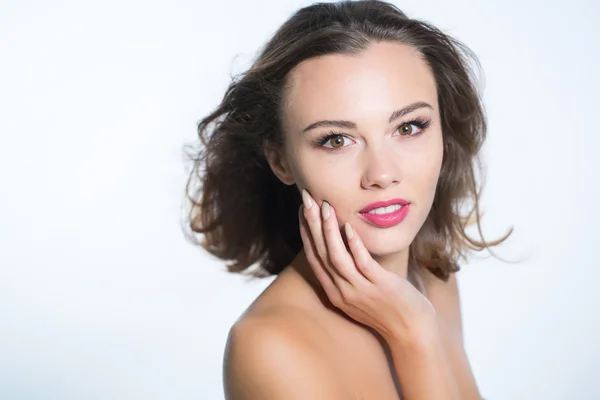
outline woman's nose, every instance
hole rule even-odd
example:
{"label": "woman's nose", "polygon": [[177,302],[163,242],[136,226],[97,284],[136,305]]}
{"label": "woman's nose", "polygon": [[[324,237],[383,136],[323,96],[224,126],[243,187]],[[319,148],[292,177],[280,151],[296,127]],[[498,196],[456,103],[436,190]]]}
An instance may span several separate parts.
{"label": "woman's nose", "polygon": [[393,153],[390,149],[385,149],[383,146],[377,149],[371,149],[364,153],[364,171],[362,177],[361,184],[364,189],[369,189],[378,188],[383,189],[395,184],[399,183],[401,179],[398,155]]}

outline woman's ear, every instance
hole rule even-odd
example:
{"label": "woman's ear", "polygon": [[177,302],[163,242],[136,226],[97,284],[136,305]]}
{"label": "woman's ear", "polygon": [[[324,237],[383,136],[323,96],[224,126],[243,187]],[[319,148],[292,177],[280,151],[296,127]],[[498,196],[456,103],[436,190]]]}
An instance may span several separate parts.
{"label": "woman's ear", "polygon": [[267,142],[263,147],[264,153],[268,163],[271,169],[280,181],[287,185],[292,185],[296,182],[294,178],[288,163],[280,148],[275,145],[271,143]]}

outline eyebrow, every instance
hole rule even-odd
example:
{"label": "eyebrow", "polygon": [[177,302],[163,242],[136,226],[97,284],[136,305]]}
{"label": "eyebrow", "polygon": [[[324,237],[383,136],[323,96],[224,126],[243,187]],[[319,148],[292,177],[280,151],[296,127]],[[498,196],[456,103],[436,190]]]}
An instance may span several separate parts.
{"label": "eyebrow", "polygon": [[[351,121],[345,120],[323,120],[312,123],[302,130],[302,134],[310,130],[321,127],[335,127],[351,129],[356,129],[356,123]],[[403,108],[394,111],[389,118],[389,123],[409,113],[421,108],[428,108],[433,110],[433,107],[428,103],[422,101],[413,103]]]}

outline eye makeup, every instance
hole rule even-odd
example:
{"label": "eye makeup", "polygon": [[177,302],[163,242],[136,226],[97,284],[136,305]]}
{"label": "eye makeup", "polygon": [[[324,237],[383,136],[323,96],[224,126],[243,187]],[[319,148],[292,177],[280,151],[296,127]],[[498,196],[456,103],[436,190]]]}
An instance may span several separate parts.
{"label": "eye makeup", "polygon": [[[334,147],[332,146],[324,146],[333,139],[341,138],[345,140],[352,140],[348,136],[341,132],[337,132],[332,130],[320,136],[313,141],[313,143],[316,147],[321,148],[327,151],[335,152],[347,146]],[[417,133],[394,135],[408,138],[409,139],[422,135],[431,123],[431,119],[422,117],[418,117],[409,121],[404,122],[398,125],[394,130],[394,132],[398,131],[402,126],[411,125],[417,126],[420,129]]]}

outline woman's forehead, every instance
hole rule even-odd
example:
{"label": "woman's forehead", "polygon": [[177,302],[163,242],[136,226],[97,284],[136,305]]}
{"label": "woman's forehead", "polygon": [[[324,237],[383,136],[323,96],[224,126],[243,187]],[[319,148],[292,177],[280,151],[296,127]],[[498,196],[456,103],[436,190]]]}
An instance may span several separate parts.
{"label": "woman's forehead", "polygon": [[358,55],[334,54],[313,58],[303,62],[290,72],[284,109],[288,123],[295,125],[311,119],[323,117],[334,117],[338,118],[368,116],[378,112],[389,113],[390,106],[396,108],[418,101],[422,101],[432,104],[437,110],[437,94],[435,80],[429,68],[420,55],[411,47],[395,43],[375,43]]}

